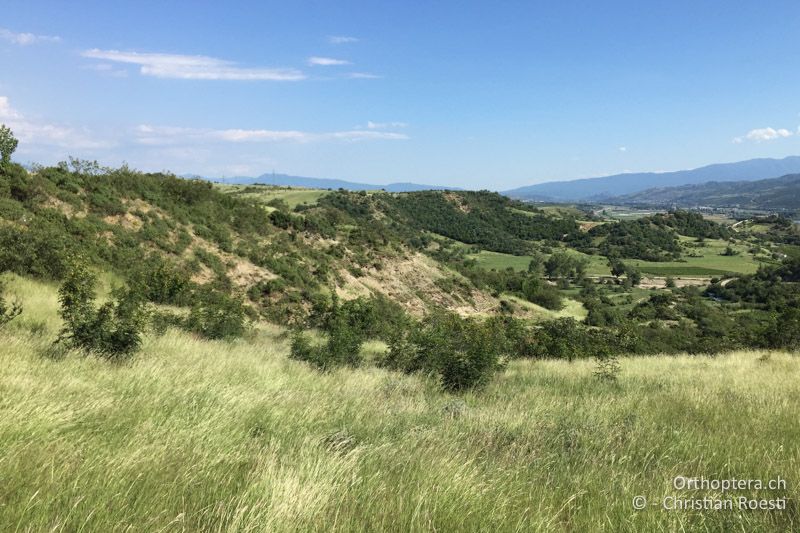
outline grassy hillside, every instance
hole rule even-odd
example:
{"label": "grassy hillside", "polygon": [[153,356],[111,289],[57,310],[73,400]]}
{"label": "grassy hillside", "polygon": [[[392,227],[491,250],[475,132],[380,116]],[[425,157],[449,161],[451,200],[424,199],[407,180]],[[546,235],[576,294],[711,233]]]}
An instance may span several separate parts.
{"label": "grassy hillside", "polygon": [[[6,276],[27,314],[0,331],[0,523],[12,531],[111,531],[115,530],[296,531],[436,530],[457,531],[791,531],[800,527],[797,503],[800,474],[800,360],[784,353],[740,352],[711,357],[654,357],[622,360],[617,384],[595,380],[591,361],[515,361],[484,392],[452,397],[424,378],[370,368],[320,373],[287,358],[288,345],[278,328],[263,326],[250,338],[231,342],[205,341],[176,330],[146,338],[143,349],[131,362],[117,364],[71,352],[58,359],[43,357],[58,326],[55,285]],[[689,498],[723,495],[716,491],[680,491],[671,487],[674,477],[788,479],[787,490],[737,491],[732,497],[790,498],[785,511],[663,511],[658,506],[667,495]],[[641,494],[656,506],[635,512],[631,500]]]}

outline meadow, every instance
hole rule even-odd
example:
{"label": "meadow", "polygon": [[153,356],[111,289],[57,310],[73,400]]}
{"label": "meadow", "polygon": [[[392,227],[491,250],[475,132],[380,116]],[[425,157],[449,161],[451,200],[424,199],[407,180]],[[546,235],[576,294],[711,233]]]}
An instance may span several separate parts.
{"label": "meadow", "polygon": [[[179,330],[145,337],[143,349],[128,362],[117,364],[75,352],[60,354],[48,349],[59,327],[55,286],[8,275],[9,291],[25,305],[24,314],[0,331],[0,524],[8,531],[310,531],[601,531],[788,531],[800,528],[797,500],[800,477],[800,362],[795,354],[741,351],[712,357],[690,356],[623,358],[616,383],[595,379],[593,361],[513,361],[485,390],[449,395],[430,380],[369,367],[321,373],[287,358],[288,343],[280,328],[259,324],[249,337],[229,342],[200,340]],[[736,492],[734,496],[790,499],[783,511],[664,511],[658,506],[666,495],[694,498],[723,495],[718,491],[677,491],[671,485],[675,477],[787,479],[786,491]],[[632,499],[641,494],[657,505],[634,511]]]}
{"label": "meadow", "polygon": [[311,205],[315,203],[322,197],[331,191],[320,189],[311,189],[299,187],[275,186],[260,186],[256,187],[241,185],[225,185],[217,184],[217,187],[223,192],[236,196],[255,200],[265,204],[275,199],[280,199],[287,203],[292,210],[298,205],[305,204]]}
{"label": "meadow", "polygon": [[[660,276],[721,276],[733,274],[751,274],[757,271],[759,266],[763,262],[748,252],[748,246],[741,244],[732,244],[720,239],[706,239],[703,247],[685,249],[682,260],[669,262],[653,262],[633,259],[626,261],[638,268],[644,273]],[[738,255],[722,255],[729,245]],[[680,239],[683,244],[691,243],[695,240],[681,235]],[[698,257],[691,257],[692,252]]]}
{"label": "meadow", "polygon": [[[522,255],[518,256],[504,253],[481,250],[480,252],[468,255],[468,257],[475,260],[477,265],[488,270],[494,269],[498,270],[502,270],[510,267],[518,271],[527,271],[530,262],[533,257],[529,255]],[[611,273],[607,258],[597,255],[590,255],[571,249],[566,248],[562,250],[572,256],[578,257],[587,262],[586,273],[591,276],[609,276]]]}

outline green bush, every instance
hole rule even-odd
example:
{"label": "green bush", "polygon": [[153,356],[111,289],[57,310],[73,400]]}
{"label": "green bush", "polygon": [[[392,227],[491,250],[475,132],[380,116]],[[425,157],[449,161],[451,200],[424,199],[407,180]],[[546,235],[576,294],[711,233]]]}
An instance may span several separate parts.
{"label": "green bush", "polygon": [[136,286],[147,300],[160,304],[184,306],[190,303],[193,285],[190,279],[189,274],[156,255],[151,255],[144,261],[132,268],[130,273],[131,283]]}
{"label": "green bush", "polygon": [[531,302],[551,310],[559,310],[563,308],[563,301],[561,295],[557,289],[536,276],[529,276],[522,285],[522,291],[526,299]]}
{"label": "green bush", "polygon": [[323,370],[327,370],[341,366],[358,367],[362,361],[360,351],[364,340],[374,326],[374,317],[361,308],[363,301],[359,301],[354,304],[348,302],[341,306],[334,297],[332,306],[321,319],[321,325],[327,336],[326,344],[318,345],[312,345],[306,336],[300,332],[293,334],[291,349],[291,357],[297,360],[305,361]]}
{"label": "green bush", "polygon": [[160,336],[165,334],[170,327],[181,328],[185,327],[184,319],[180,316],[174,313],[169,311],[156,310],[149,313],[148,317],[151,331],[156,335]]}
{"label": "green bush", "polygon": [[22,306],[17,302],[7,303],[4,296],[4,285],[0,280],[0,327],[1,327],[21,314],[22,310]]}
{"label": "green bush", "polygon": [[189,315],[185,323],[186,329],[209,339],[220,339],[240,337],[247,331],[246,321],[247,315],[246,309],[241,300],[218,291],[208,290],[201,290],[196,296]]}
{"label": "green bush", "polygon": [[74,348],[96,353],[111,359],[125,358],[137,351],[141,344],[141,334],[146,322],[146,315],[142,298],[138,292],[128,289],[115,289],[112,293],[112,300],[96,309],[94,301],[96,277],[83,263],[74,263],[70,268],[59,290],[60,312],[64,325],[56,342]]}
{"label": "green bush", "polygon": [[453,313],[439,312],[429,316],[403,332],[399,332],[389,343],[389,351],[382,363],[386,367],[410,373],[419,372],[436,376],[444,390],[454,392],[483,387],[490,381],[493,375],[503,367],[502,358],[506,353],[507,344],[502,336],[502,329],[496,328],[493,322],[461,318]]}

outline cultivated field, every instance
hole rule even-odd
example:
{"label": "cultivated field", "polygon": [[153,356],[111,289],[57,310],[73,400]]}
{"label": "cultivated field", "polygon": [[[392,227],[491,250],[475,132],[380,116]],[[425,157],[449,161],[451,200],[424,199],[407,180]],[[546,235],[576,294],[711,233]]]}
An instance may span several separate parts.
{"label": "cultivated field", "polygon": [[[453,397],[424,379],[371,368],[320,373],[287,358],[287,344],[277,329],[263,326],[250,338],[229,343],[198,340],[178,330],[146,339],[143,350],[127,364],[112,364],[95,357],[71,353],[58,357],[47,349],[58,328],[54,286],[12,278],[9,290],[25,304],[25,314],[0,332],[0,524],[8,531],[310,531],[600,531],[791,531],[800,528],[797,499],[800,494],[800,361],[795,354],[746,352],[710,357],[655,357],[624,360],[617,384],[596,380],[593,362],[514,362],[484,391]],[[733,493],[733,497],[790,498],[784,511],[665,511],[659,507],[667,494],[687,498],[723,495],[718,491],[673,490],[674,477],[787,479],[787,490]],[[637,512],[631,502],[640,494],[656,505]]]}

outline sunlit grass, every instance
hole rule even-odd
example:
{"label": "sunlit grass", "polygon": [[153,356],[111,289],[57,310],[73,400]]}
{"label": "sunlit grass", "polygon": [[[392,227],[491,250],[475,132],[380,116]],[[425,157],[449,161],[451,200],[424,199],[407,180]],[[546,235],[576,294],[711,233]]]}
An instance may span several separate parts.
{"label": "sunlit grass", "polygon": [[[637,260],[630,260],[626,261],[640,269],[644,273],[664,276],[668,275],[675,276],[716,276],[728,273],[741,274],[751,274],[757,271],[761,262],[748,253],[749,246],[741,244],[731,244],[724,240],[718,239],[706,239],[703,247],[685,249],[681,262],[653,262]],[[729,245],[738,255],[727,256],[722,254]],[[696,239],[681,237],[682,243],[692,243]],[[699,257],[691,257],[689,253],[693,253]]]}
{"label": "sunlit grass", "polygon": [[[11,531],[209,530],[214,531],[602,531],[791,531],[800,528],[797,501],[800,478],[800,360],[793,354],[742,352],[716,357],[659,357],[624,359],[617,384],[603,384],[592,377],[593,362],[513,362],[485,391],[458,396],[443,394],[433,382],[369,367],[323,374],[287,358],[288,345],[279,328],[262,325],[251,339],[227,343],[203,341],[178,331],[145,339],[143,350],[124,365],[72,353],[58,360],[42,356],[57,330],[55,287],[13,277],[10,288],[25,305],[24,317],[44,323],[35,330],[13,323],[0,332],[0,528]],[[770,479],[779,476],[789,480],[786,493],[763,491],[762,497],[792,497],[787,511],[714,512],[634,511],[630,500],[640,494],[656,501],[675,492],[670,485],[676,475]]]}
{"label": "sunlit grass", "polygon": [[310,205],[314,204],[322,197],[328,194],[331,191],[320,189],[312,189],[300,187],[290,187],[265,185],[257,186],[252,185],[248,186],[242,185],[216,185],[224,192],[242,197],[253,199],[262,203],[266,203],[274,199],[280,199],[286,202],[291,209],[301,204],[306,204]]}

